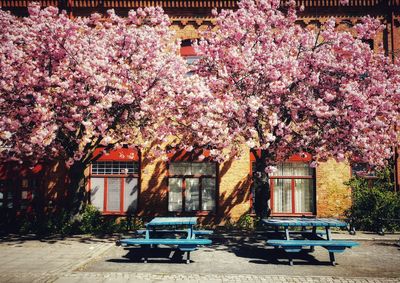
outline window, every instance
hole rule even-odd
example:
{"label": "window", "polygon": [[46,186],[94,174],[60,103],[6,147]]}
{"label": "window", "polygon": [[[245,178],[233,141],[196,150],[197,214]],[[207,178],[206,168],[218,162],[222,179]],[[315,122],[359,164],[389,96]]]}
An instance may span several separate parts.
{"label": "window", "polygon": [[368,164],[364,163],[355,163],[351,165],[352,174],[353,176],[364,177],[362,178],[371,179],[377,179],[376,173],[375,170],[371,170],[368,168]]}
{"label": "window", "polygon": [[14,209],[20,213],[25,212],[29,212],[33,210],[32,203],[38,186],[38,182],[37,177],[19,177],[11,179],[4,180],[0,180],[0,209]]}
{"label": "window", "polygon": [[138,184],[139,174],[139,166],[138,162],[106,161],[99,161],[97,162],[93,162],[91,168],[90,186],[91,192],[91,203],[100,210],[106,213],[111,213],[122,214],[136,211],[137,207],[138,194],[139,188]]}
{"label": "window", "polygon": [[314,208],[315,197],[314,186],[314,170],[310,167],[308,163],[300,162],[286,162],[278,164],[277,171],[271,174],[270,178],[271,194],[270,204],[271,203],[272,214],[314,214]]}
{"label": "window", "polygon": [[168,206],[168,210],[174,212],[212,211],[215,211],[216,205],[216,176],[217,164],[209,162],[196,163],[186,162],[175,162],[169,164],[169,183]]}

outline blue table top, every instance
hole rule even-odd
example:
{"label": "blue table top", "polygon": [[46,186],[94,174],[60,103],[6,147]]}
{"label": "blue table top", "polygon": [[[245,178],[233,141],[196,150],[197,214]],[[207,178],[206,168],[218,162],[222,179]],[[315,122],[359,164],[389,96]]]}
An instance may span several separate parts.
{"label": "blue table top", "polygon": [[336,219],[322,218],[269,218],[267,219],[262,219],[262,222],[266,225],[270,226],[291,227],[304,227],[308,226],[317,227],[345,227],[348,225],[344,222],[340,221]]}
{"label": "blue table top", "polygon": [[156,217],[146,224],[147,227],[152,226],[160,226],[179,225],[196,225],[197,223],[197,217]]}

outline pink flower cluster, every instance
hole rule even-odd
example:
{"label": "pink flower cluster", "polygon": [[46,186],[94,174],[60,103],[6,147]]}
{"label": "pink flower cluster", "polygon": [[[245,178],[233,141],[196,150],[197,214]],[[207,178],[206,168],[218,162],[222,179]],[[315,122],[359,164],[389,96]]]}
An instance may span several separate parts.
{"label": "pink flower cluster", "polygon": [[180,43],[175,40],[175,34],[169,29],[170,21],[160,8],[147,8],[129,12],[129,16],[123,19],[110,10],[106,17],[94,14],[89,18],[77,18],[73,20],[53,7],[42,9],[36,3],[29,7],[30,17],[18,18],[4,11],[0,11],[0,110],[1,114],[0,127],[0,161],[12,160],[35,163],[42,159],[64,159],[70,165],[77,161],[87,162],[96,147],[103,146],[110,148],[124,145],[141,146],[143,141],[162,140],[170,134],[172,126],[167,122],[176,123],[170,117],[178,114],[176,100],[180,93],[192,93],[185,62],[179,54]]}
{"label": "pink flower cluster", "polygon": [[[124,145],[146,147],[156,143],[154,154],[161,157],[165,152],[159,145],[168,140],[172,147],[192,151],[208,148],[211,156],[220,161],[242,153],[245,144],[252,149],[268,150],[268,164],[271,165],[295,153],[307,152],[314,157],[313,165],[332,157],[339,161],[355,159],[382,166],[393,153],[391,148],[399,144],[398,131],[400,124],[400,66],[391,62],[380,49],[376,53],[361,39],[373,37],[381,27],[380,22],[369,17],[355,27],[357,38],[349,32],[340,32],[335,29],[335,20],[331,19],[319,30],[308,29],[294,23],[297,17],[293,1],[289,1],[286,13],[279,10],[280,0],[242,0],[237,11],[222,11],[217,17],[218,29],[204,32],[204,39],[196,43],[196,49],[201,58],[192,70],[195,75],[188,75],[188,68],[179,54],[179,45],[169,27],[169,21],[160,8],[148,8],[129,12],[129,16],[123,19],[110,10],[106,18],[94,13],[91,17],[72,20],[55,8],[40,9],[38,5],[29,6],[30,16],[22,20],[0,10],[0,109],[2,117],[0,121],[0,159],[36,162],[42,158],[62,158],[72,165],[75,161],[88,162],[96,146],[110,148]],[[269,173],[274,167],[267,167]]]}
{"label": "pink flower cluster", "polygon": [[[196,47],[198,53],[202,58],[194,71],[205,79],[214,97],[209,108],[205,110],[196,131],[203,134],[195,142],[206,142],[210,148],[224,149],[229,143],[235,154],[239,153],[241,144],[245,142],[251,148],[268,150],[269,165],[300,152],[309,152],[317,162],[333,158],[339,161],[355,159],[380,166],[393,154],[392,147],[399,144],[398,131],[400,124],[400,65],[391,63],[381,50],[375,52],[361,39],[373,37],[381,27],[379,21],[368,17],[355,27],[357,39],[349,32],[340,32],[335,29],[335,19],[330,19],[320,30],[313,30],[295,25],[296,13],[292,4],[287,12],[278,11],[279,0],[242,0],[237,11],[222,11],[217,18],[219,29],[212,31],[206,31]],[[221,114],[216,117],[207,117],[216,106]],[[219,126],[218,130],[210,131],[210,124]],[[207,140],[203,133],[207,128]]]}

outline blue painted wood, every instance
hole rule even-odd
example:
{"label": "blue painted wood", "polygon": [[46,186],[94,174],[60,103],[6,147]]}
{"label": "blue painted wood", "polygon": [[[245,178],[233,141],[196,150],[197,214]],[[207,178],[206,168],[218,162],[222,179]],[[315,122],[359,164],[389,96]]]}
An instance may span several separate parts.
{"label": "blue painted wood", "polygon": [[176,245],[184,247],[188,247],[200,245],[208,245],[212,243],[212,241],[208,239],[174,239],[153,238],[149,239],[126,239],[120,240],[121,245],[125,246],[138,245],[161,245],[159,244],[166,245]]}
{"label": "blue painted wood", "polygon": [[340,221],[336,219],[322,218],[269,218],[267,219],[262,219],[262,221],[265,225],[277,227],[345,227],[348,225],[344,222]]}
{"label": "blue painted wood", "polygon": [[284,240],[267,240],[267,244],[273,246],[291,247],[297,248],[303,246],[320,246],[328,248],[332,247],[332,250],[336,250],[333,248],[336,247],[340,249],[341,247],[345,248],[349,248],[357,246],[359,246],[359,243],[353,241],[337,240]]}
{"label": "blue painted wood", "polygon": [[196,235],[210,235],[214,233],[212,230],[193,230],[192,233]]}
{"label": "blue painted wood", "polygon": [[[185,229],[173,229],[169,230],[163,229],[159,229],[157,230],[150,230],[150,233],[186,233],[189,232]],[[139,229],[141,230],[135,230],[136,234],[145,234],[147,230],[143,229]]]}
{"label": "blue painted wood", "polygon": [[162,226],[181,225],[196,225],[197,223],[197,217],[156,217],[148,223],[146,225],[147,229],[148,227],[157,226]]}

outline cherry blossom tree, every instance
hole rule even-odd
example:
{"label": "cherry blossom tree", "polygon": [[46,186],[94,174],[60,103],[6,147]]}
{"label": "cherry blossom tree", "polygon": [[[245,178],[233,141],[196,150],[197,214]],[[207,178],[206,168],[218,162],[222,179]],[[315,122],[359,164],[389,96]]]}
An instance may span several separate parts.
{"label": "cherry blossom tree", "polygon": [[203,33],[204,38],[196,44],[197,53],[201,57],[195,69],[196,73],[206,79],[214,97],[205,107],[203,116],[190,123],[193,130],[185,143],[212,148],[217,158],[224,158],[225,150],[229,146],[231,155],[240,155],[240,145],[244,143],[255,152],[262,152],[257,157],[254,175],[256,196],[256,211],[259,216],[268,216],[269,182],[268,177],[277,162],[282,161],[294,154],[309,153],[313,158],[312,166],[334,157],[337,161],[356,160],[380,166],[393,155],[392,147],[399,144],[398,138],[400,90],[400,66],[391,62],[382,49],[375,52],[362,40],[372,38],[382,28],[378,20],[368,17],[354,27],[353,33],[349,31],[341,32],[335,30],[335,19],[330,19],[320,28],[304,28],[294,22],[297,18],[294,1],[289,1],[286,6],[280,7],[280,0],[242,0],[237,11],[223,11],[217,15],[217,29]]}
{"label": "cherry blossom tree", "polygon": [[92,160],[96,160],[101,155],[93,156],[95,149],[101,146],[107,150],[123,146],[140,147],[154,141],[161,143],[170,133],[168,125],[177,120],[169,119],[168,109],[172,109],[176,96],[183,92],[190,93],[188,79],[195,85],[196,77],[188,78],[186,64],[179,54],[180,43],[175,40],[175,34],[169,29],[170,21],[160,8],[147,8],[129,12],[126,18],[119,17],[111,9],[105,17],[95,14],[88,18],[71,19],[64,13],[53,7],[42,9],[36,4],[29,6],[29,17],[19,18],[0,10],[0,161],[5,162],[15,162],[32,165],[49,160],[62,160],[68,165],[70,182],[68,196],[74,199],[83,190],[84,170]]}

